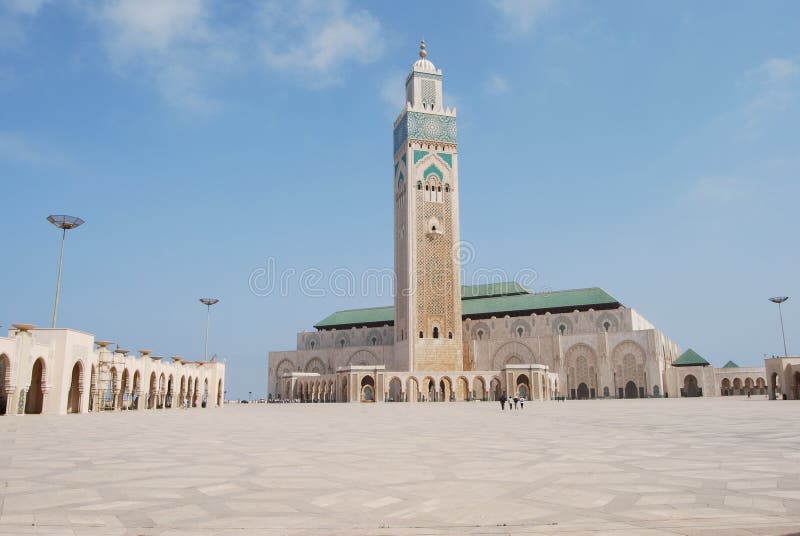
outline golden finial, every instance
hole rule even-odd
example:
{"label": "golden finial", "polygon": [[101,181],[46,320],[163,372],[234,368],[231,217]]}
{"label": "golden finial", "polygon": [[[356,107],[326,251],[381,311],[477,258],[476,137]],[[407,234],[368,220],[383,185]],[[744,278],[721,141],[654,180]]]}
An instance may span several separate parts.
{"label": "golden finial", "polygon": [[427,55],[425,41],[424,39],[421,40],[419,56],[424,59]]}

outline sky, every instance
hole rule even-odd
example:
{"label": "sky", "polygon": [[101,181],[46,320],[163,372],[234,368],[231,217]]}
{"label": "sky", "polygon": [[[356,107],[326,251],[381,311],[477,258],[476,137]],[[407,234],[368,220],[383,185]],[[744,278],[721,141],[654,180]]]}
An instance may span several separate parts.
{"label": "sky", "polygon": [[2,193],[2,260],[0,264],[0,323],[51,324],[61,232],[45,221],[48,214],[72,214],[87,222],[67,234],[58,325],[88,332],[128,349],[147,348],[166,356],[202,359],[206,311],[197,298],[213,295],[209,353],[226,360],[228,398],[266,396],[267,352],[294,349],[297,334],[338,309],[392,304],[391,289],[362,279],[392,269],[392,124],[403,104],[404,82],[424,36],[430,60],[443,70],[445,104],[458,110],[461,238],[466,243],[465,279],[484,274],[522,279],[534,292],[599,286],[646,317],[684,349],[692,347],[717,367],[732,359],[741,366],[762,364],[763,355],[783,354],[777,307],[766,299],[776,295],[791,296],[782,308],[790,354],[800,354],[800,255],[797,210],[800,189],[800,7],[799,2],[504,0],[432,2],[125,0],[0,0],[0,185]]}

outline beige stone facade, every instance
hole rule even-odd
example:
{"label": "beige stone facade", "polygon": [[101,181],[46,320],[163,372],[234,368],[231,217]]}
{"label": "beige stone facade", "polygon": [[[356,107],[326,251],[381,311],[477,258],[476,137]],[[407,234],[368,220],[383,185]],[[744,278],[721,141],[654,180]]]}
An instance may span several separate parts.
{"label": "beige stone facade", "polygon": [[597,287],[536,294],[513,282],[463,286],[460,279],[459,186],[456,111],[442,106],[442,73],[427,59],[424,47],[406,80],[407,102],[394,124],[394,254],[396,290],[393,307],[339,311],[316,324],[317,331],[298,333],[296,350],[269,352],[266,388],[270,397],[307,401],[331,402],[495,400],[504,393],[535,400],[562,397],[578,399],[707,396],[753,392],[764,385],[764,371],[739,369],[743,387],[724,388],[725,382],[738,382],[736,372],[704,366],[672,367],[681,354],[677,345],[639,313]]}
{"label": "beige stone facade", "polygon": [[109,342],[95,340],[93,335],[69,329],[38,329],[34,326],[15,324],[7,337],[0,337],[0,415],[88,413],[98,411],[143,410],[222,407],[225,385],[225,364],[218,362],[189,362],[173,356],[168,362],[146,350],[139,350],[140,357],[135,357],[125,350],[111,350]]}

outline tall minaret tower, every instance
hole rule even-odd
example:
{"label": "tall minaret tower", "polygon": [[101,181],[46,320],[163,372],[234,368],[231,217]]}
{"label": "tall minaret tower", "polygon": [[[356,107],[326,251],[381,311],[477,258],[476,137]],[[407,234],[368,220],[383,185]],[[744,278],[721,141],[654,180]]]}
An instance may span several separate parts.
{"label": "tall minaret tower", "polygon": [[454,371],[463,369],[461,326],[460,267],[457,250],[459,243],[458,162],[455,109],[444,109],[442,95],[442,74],[427,57],[425,42],[421,42],[419,57],[406,80],[406,104],[394,125],[395,275],[396,279],[395,318],[396,356],[408,359],[408,369],[416,371]]}

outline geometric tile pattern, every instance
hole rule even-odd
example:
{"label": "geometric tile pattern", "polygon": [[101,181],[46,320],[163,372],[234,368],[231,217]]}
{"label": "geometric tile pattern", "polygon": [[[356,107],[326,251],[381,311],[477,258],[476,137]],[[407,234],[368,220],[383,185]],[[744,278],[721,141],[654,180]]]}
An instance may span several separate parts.
{"label": "geometric tile pattern", "polygon": [[527,403],[524,410],[502,413],[495,403],[345,404],[305,404],[230,406],[221,410],[147,411],[61,416],[0,417],[0,534],[137,535],[350,535],[511,534],[750,535],[791,534],[800,528],[800,458],[797,403],[738,397],[719,398],[622,400]]}

